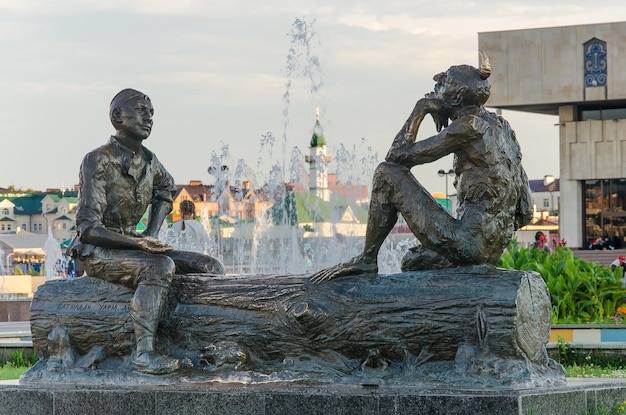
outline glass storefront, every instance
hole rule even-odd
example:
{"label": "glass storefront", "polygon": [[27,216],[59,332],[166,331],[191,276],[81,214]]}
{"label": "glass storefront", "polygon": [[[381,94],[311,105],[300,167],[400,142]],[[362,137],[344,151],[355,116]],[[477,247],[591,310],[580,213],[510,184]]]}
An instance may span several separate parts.
{"label": "glass storefront", "polygon": [[626,179],[602,179],[600,180],[587,180],[583,182],[584,202],[584,216],[585,220],[584,235],[587,246],[595,239],[600,238],[609,238],[617,248],[626,246]]}

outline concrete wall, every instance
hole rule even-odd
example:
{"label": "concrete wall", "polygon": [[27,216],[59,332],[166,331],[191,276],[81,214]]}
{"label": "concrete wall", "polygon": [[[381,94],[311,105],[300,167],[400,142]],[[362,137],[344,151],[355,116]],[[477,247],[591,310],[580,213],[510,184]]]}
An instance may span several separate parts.
{"label": "concrete wall", "polygon": [[0,301],[0,322],[9,322],[30,321],[30,308],[31,300],[15,300],[13,301]]}
{"label": "concrete wall", "polygon": [[[626,58],[626,43],[623,39],[626,28],[626,22],[612,23],[479,33],[479,48],[485,52],[489,58],[492,66],[492,93],[487,105],[499,108],[533,106],[544,107],[544,112],[557,115],[558,108],[555,104],[602,100],[626,99],[626,73],[623,69]],[[583,45],[594,37],[607,43],[607,87],[584,88],[584,60]]]}
{"label": "concrete wall", "polygon": [[33,295],[39,286],[45,282],[45,277],[41,276],[19,275],[0,275],[0,322],[26,321],[30,321],[30,305]]}
{"label": "concrete wall", "polygon": [[561,122],[561,143],[563,151],[561,161],[561,171],[566,172],[569,179],[576,180],[621,178],[626,177],[626,120]]}
{"label": "concrete wall", "polygon": [[41,276],[19,275],[0,275],[0,299],[5,298],[8,296],[27,298],[32,298],[34,293],[40,285],[45,282],[45,277]]}
{"label": "concrete wall", "polygon": [[0,275],[0,294],[16,294],[25,295],[32,297],[33,294],[39,286],[44,283],[45,277],[41,276],[19,275]]}

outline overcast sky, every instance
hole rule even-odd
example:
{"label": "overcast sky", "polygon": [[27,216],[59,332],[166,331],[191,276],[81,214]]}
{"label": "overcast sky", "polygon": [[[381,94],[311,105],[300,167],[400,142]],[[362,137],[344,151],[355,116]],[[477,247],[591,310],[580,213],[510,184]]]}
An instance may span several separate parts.
{"label": "overcast sky", "polygon": [[[78,182],[79,164],[85,153],[106,142],[113,131],[108,118],[108,104],[117,91],[130,86],[149,94],[155,108],[154,129],[146,143],[181,185],[195,179],[211,182],[207,167],[218,162],[235,168],[243,159],[253,180],[263,185],[273,164],[290,177],[292,150],[296,147],[295,165],[302,165],[314,126],[316,106],[320,108],[321,121],[332,157],[331,172],[341,166],[344,180],[358,180],[346,171],[368,174],[383,157],[417,100],[433,88],[432,75],[459,63],[477,64],[478,32],[610,22],[626,20],[626,4],[623,0],[554,2],[531,0],[518,1],[450,0],[444,2],[392,0],[293,1],[121,0],[0,0],[0,52],[3,60],[0,72],[0,187],[34,188],[70,187]],[[558,175],[558,131],[555,117],[529,115],[504,111],[522,144],[523,162],[530,179],[541,179],[546,174]],[[435,172],[452,167],[450,157],[413,170],[430,191],[444,192],[445,181]],[[421,137],[435,133],[427,119],[422,128]]]}

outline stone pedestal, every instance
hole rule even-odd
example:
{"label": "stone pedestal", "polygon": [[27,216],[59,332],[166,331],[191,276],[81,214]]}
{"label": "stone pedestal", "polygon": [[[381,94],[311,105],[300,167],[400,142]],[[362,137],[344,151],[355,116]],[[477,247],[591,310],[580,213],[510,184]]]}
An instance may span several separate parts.
{"label": "stone pedestal", "polygon": [[292,387],[190,385],[180,384],[176,386],[159,387],[149,386],[121,387],[98,385],[85,386],[50,384],[46,385],[0,385],[0,414],[23,415],[41,414],[74,415],[105,413],[109,415],[160,415],[164,414],[193,415],[199,414],[212,415],[393,415],[425,414],[434,415],[544,415],[620,413],[616,409],[626,398],[626,380],[581,379],[569,381],[564,385],[516,390],[509,390],[394,387],[367,388],[345,385],[337,385],[322,387]]}

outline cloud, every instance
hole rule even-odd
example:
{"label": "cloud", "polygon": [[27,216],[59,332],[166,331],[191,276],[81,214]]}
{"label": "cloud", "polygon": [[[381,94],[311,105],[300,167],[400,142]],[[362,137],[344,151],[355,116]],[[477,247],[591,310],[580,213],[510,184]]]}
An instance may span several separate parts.
{"label": "cloud", "polygon": [[[0,0],[0,50],[3,54],[3,70],[0,81],[5,103],[0,107],[1,133],[34,148],[62,141],[64,149],[46,148],[46,158],[58,150],[70,161],[72,176],[82,155],[110,133],[107,115],[108,102],[117,90],[129,86],[143,90],[153,97],[157,111],[154,146],[162,146],[170,169],[184,169],[192,179],[194,163],[181,163],[179,153],[168,154],[171,143],[162,137],[176,137],[176,147],[191,148],[201,166],[209,152],[218,148],[222,139],[232,143],[231,149],[250,161],[258,157],[257,146],[250,143],[270,129],[279,138],[287,123],[291,142],[303,148],[308,143],[317,105],[321,106],[324,129],[332,147],[342,142],[348,146],[365,136],[382,156],[416,101],[433,87],[432,75],[458,63],[477,64],[477,33],[481,32],[626,19],[626,11],[621,0],[606,0],[591,7],[581,0],[555,5],[544,0],[511,1],[451,0],[442,3],[423,0],[318,0],[314,2],[229,0],[222,2],[199,0],[109,0],[105,2],[77,0]],[[293,76],[292,103],[284,116],[288,50],[293,45],[288,35],[296,16],[312,24],[317,36],[312,52],[319,60],[324,84],[318,94],[310,94],[310,80]],[[2,168],[18,172],[24,186],[44,188],[61,180],[22,170],[18,157],[8,157]],[[539,135],[521,132],[532,121],[515,124],[521,140]],[[546,134],[556,135],[552,127]]]}
{"label": "cloud", "polygon": [[209,5],[202,1],[196,0],[178,0],[175,2],[163,0],[136,0],[132,1],[116,0],[108,0],[104,2],[91,1],[87,2],[80,0],[57,0],[53,1],[45,0],[31,0],[27,1],[15,0],[2,0],[0,3],[0,10],[23,14],[41,15],[46,14],[69,14],[89,12],[116,11],[128,13],[165,14],[170,15],[187,15],[198,12],[198,9],[204,9],[209,10]]}

